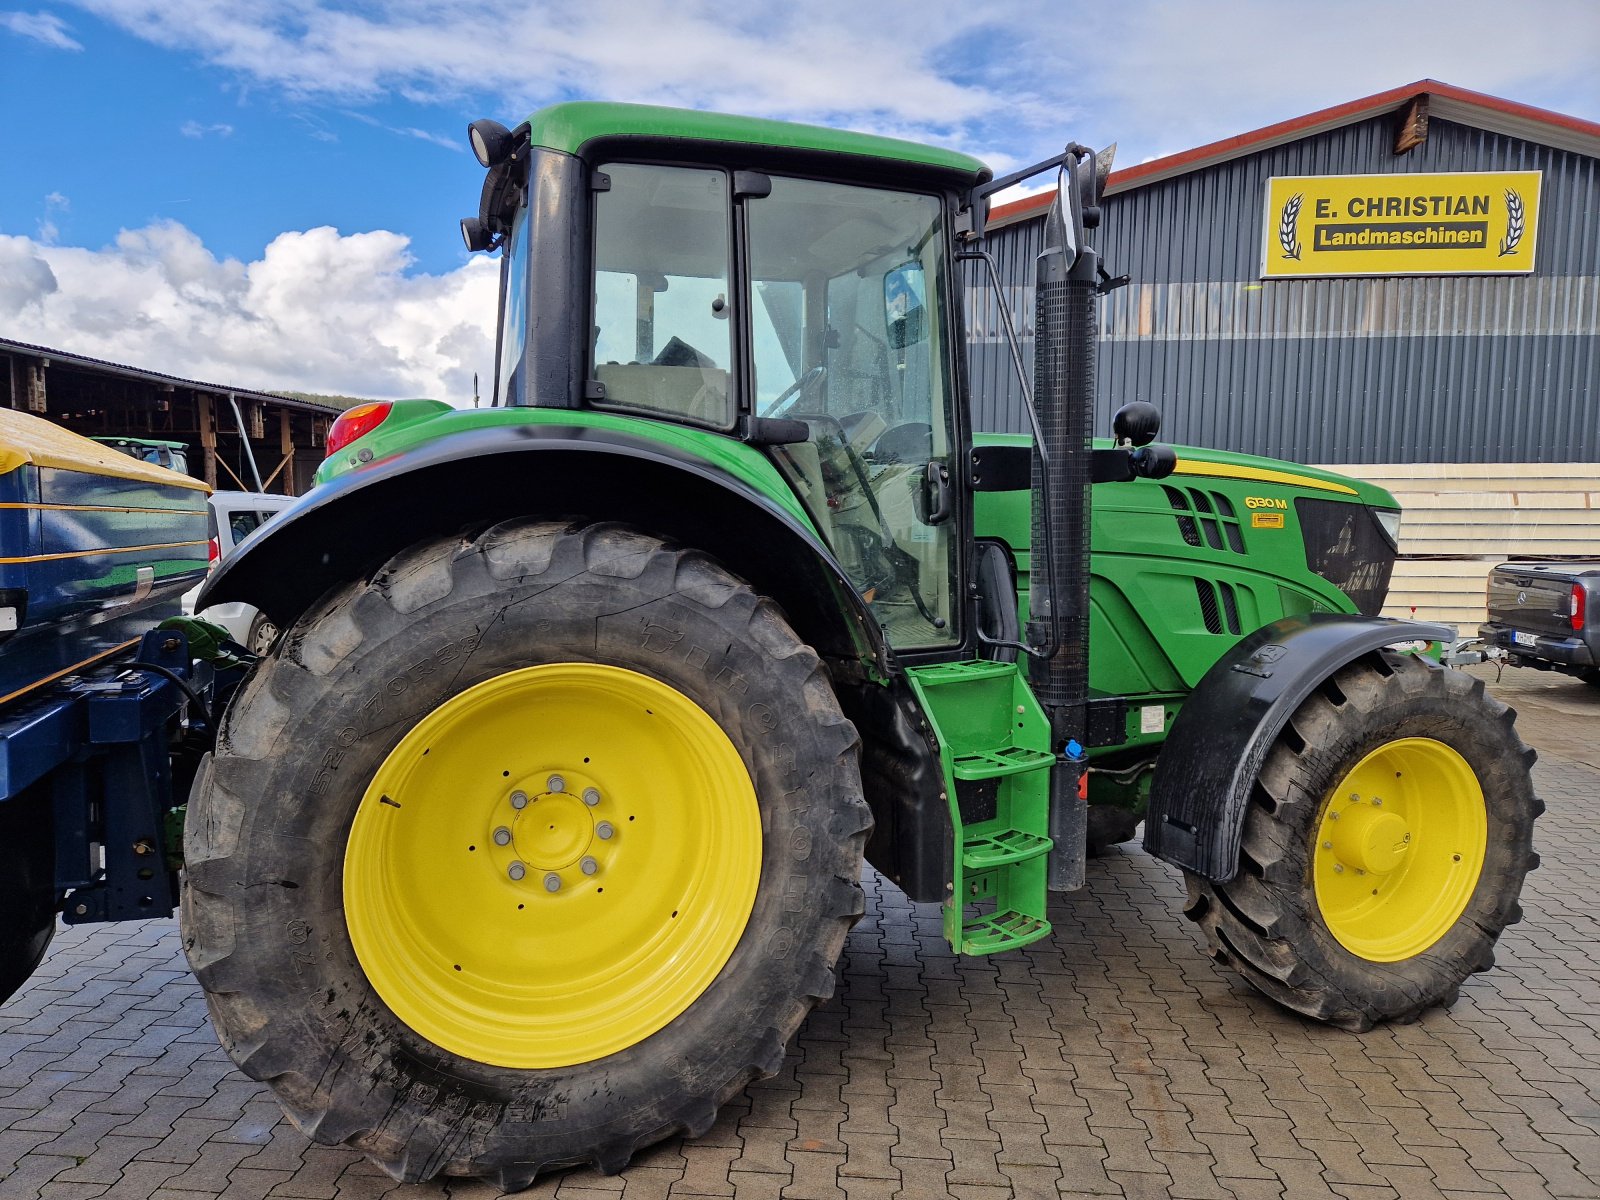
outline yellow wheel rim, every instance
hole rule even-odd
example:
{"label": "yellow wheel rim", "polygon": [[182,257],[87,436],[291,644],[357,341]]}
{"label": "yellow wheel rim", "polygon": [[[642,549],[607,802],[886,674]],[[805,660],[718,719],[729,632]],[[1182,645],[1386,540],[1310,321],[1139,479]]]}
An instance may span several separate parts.
{"label": "yellow wheel rim", "polygon": [[1323,809],[1312,848],[1316,900],[1325,925],[1342,946],[1368,961],[1395,962],[1424,952],[1446,934],[1464,912],[1483,870],[1487,840],[1486,808],[1482,790],[1470,766],[1454,749],[1432,738],[1410,738],[1393,741],[1366,755],[1334,788]]}
{"label": "yellow wheel rim", "polygon": [[438,1046],[474,1061],[515,1068],[551,1068],[591,1061],[638,1043],[676,1019],[709,987],[738,944],[752,910],[761,867],[761,816],[749,773],[727,735],[701,707],[665,683],[616,666],[568,663],[525,668],[485,681],[448,700],[414,727],[385,759],[358,807],[346,849],[343,880],[346,920],[356,955],[378,995],[403,1022]]}

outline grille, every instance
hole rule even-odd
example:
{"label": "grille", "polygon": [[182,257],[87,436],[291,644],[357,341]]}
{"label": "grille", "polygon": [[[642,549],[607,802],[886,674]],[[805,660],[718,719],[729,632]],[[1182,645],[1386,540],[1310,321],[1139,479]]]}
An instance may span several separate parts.
{"label": "grille", "polygon": [[1237,635],[1242,632],[1236,594],[1233,587],[1225,582],[1214,582],[1196,577],[1194,581],[1203,622],[1207,631],[1214,634],[1226,632]]}
{"label": "grille", "polygon": [[1220,492],[1208,492],[1199,488],[1182,488],[1163,483],[1163,489],[1174,512],[1180,534],[1187,545],[1198,547],[1203,544],[1220,551],[1226,545],[1229,550],[1243,555],[1246,551],[1237,513],[1228,497]]}
{"label": "grille", "polygon": [[1294,500],[1303,538],[1308,568],[1342,590],[1365,616],[1378,616],[1385,602],[1397,551],[1370,510],[1365,505],[1300,497]]}
{"label": "grille", "polygon": [[1201,540],[1197,525],[1191,513],[1191,506],[1184,492],[1177,488],[1167,485],[1162,485],[1170,504],[1175,511],[1178,528],[1183,539],[1186,544],[1197,547],[1201,545]]}

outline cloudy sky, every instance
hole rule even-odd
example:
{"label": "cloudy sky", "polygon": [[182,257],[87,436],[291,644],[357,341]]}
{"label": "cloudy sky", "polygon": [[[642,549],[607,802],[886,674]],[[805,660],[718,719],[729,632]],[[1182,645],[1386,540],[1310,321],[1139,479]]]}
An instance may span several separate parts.
{"label": "cloudy sky", "polygon": [[1068,140],[1118,144],[1122,164],[1178,151],[1426,77],[1600,121],[1600,3],[1595,0],[1439,0],[1407,8],[1361,0],[957,2],[953,0],[790,0],[591,0],[584,4],[490,0],[75,0],[0,13],[0,336],[235,386],[470,401],[474,371],[490,386],[497,263],[461,250],[455,221],[475,210],[481,174],[463,141],[466,121],[492,115],[511,125],[545,102],[582,98],[653,102],[809,121],[942,143],[985,157],[999,172],[1047,156]]}

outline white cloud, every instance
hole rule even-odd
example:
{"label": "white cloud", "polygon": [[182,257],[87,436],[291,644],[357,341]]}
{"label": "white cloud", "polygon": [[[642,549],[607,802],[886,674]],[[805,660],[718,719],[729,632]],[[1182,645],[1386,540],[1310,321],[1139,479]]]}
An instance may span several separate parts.
{"label": "white cloud", "polygon": [[[1094,102],[1073,136],[1096,143],[1121,139],[1125,163],[1182,150],[1427,78],[1587,118],[1600,120],[1600,91],[1593,68],[1600,59],[1600,8],[1591,0],[1528,0],[1512,6],[1501,0],[1461,0],[1402,13],[1386,0],[1232,0],[1225,5],[1137,0],[1117,5],[1087,7],[1071,22],[1042,23],[1020,47],[1022,69],[1052,96]],[[1077,59],[1080,69],[1069,72],[1075,46],[1094,46],[1101,52]]]}
{"label": "white cloud", "polygon": [[184,137],[194,139],[202,139],[208,136],[227,138],[233,134],[234,128],[231,124],[223,123],[215,123],[207,124],[191,119],[183,123],[180,127],[180,132]]}
{"label": "white cloud", "polygon": [[395,132],[440,146],[459,153],[464,153],[466,149],[463,138],[449,138],[429,131],[414,127],[406,127],[395,130]]}
{"label": "white cloud", "polygon": [[55,246],[25,238],[0,236],[0,314],[5,316],[8,337],[214,383],[390,398],[429,396],[457,403],[470,403],[474,371],[482,376],[485,392],[491,383],[498,262],[481,256],[444,275],[409,274],[408,239],[387,230],[344,235],[329,227],[280,234],[253,263],[215,257],[189,229],[172,221],[121,232],[114,245],[97,250]]}
{"label": "white cloud", "polygon": [[40,248],[25,238],[0,235],[0,315],[10,319],[20,318],[30,307],[42,310],[43,301],[58,289],[58,283]]}
{"label": "white cloud", "polygon": [[[1600,59],[1600,11],[1592,0],[1467,0],[1406,16],[1405,36],[1394,36],[1391,0],[1231,0],[1227,5],[1137,0],[1108,5],[1079,0],[1045,6],[1034,0],[880,0],[865,10],[857,0],[746,0],[735,6],[720,0],[593,0],[580,6],[543,0],[509,6],[492,0],[255,0],[73,0],[137,37],[198,56],[239,76],[249,86],[265,85],[302,99],[358,105],[383,99],[470,101],[508,122],[546,102],[575,97],[650,102],[812,121],[925,140],[987,154],[998,170],[1043,157],[1070,138],[1097,144],[1120,140],[1125,163],[1192,146],[1426,77],[1600,119],[1593,64]],[[400,128],[394,132],[439,140],[424,131]]]}
{"label": "white cloud", "polygon": [[684,0],[669,9],[643,0],[597,0],[577,6],[549,2],[509,6],[485,0],[435,0],[342,9],[295,0],[262,0],[246,7],[226,0],[78,0],[80,6],[151,42],[200,55],[210,62],[298,96],[358,102],[393,96],[415,100],[496,95],[506,107],[496,115],[512,118],[541,103],[578,95],[841,122],[876,131],[904,130],[921,136],[958,125],[998,106],[1002,97],[983,85],[953,81],[934,67],[935,59],[958,50],[964,35],[991,23],[982,8],[952,0],[880,0],[867,21],[854,0],[822,0],[803,6],[759,0],[732,8],[721,0]]}
{"label": "white cloud", "polygon": [[28,13],[16,11],[0,12],[0,28],[17,35],[30,38],[53,48],[71,51],[81,51],[84,47],[67,33],[68,26],[56,15],[44,12]]}

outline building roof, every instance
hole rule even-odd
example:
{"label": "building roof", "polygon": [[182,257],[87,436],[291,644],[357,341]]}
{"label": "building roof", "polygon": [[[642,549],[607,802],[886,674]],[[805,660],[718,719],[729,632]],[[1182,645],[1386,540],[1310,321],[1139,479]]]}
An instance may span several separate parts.
{"label": "building roof", "polygon": [[91,371],[161,385],[166,385],[267,403],[293,410],[319,415],[336,416],[340,410],[335,407],[260,391],[192,380],[55,349],[0,338],[0,353],[18,354]]}
{"label": "building roof", "polygon": [[[1107,181],[1106,195],[1150,184],[1398,110],[1420,97],[1427,97],[1430,114],[1465,125],[1600,158],[1600,124],[1431,80],[1426,79],[1113,172]],[[1053,190],[994,207],[988,223],[993,228],[1044,213],[1053,197]]]}

